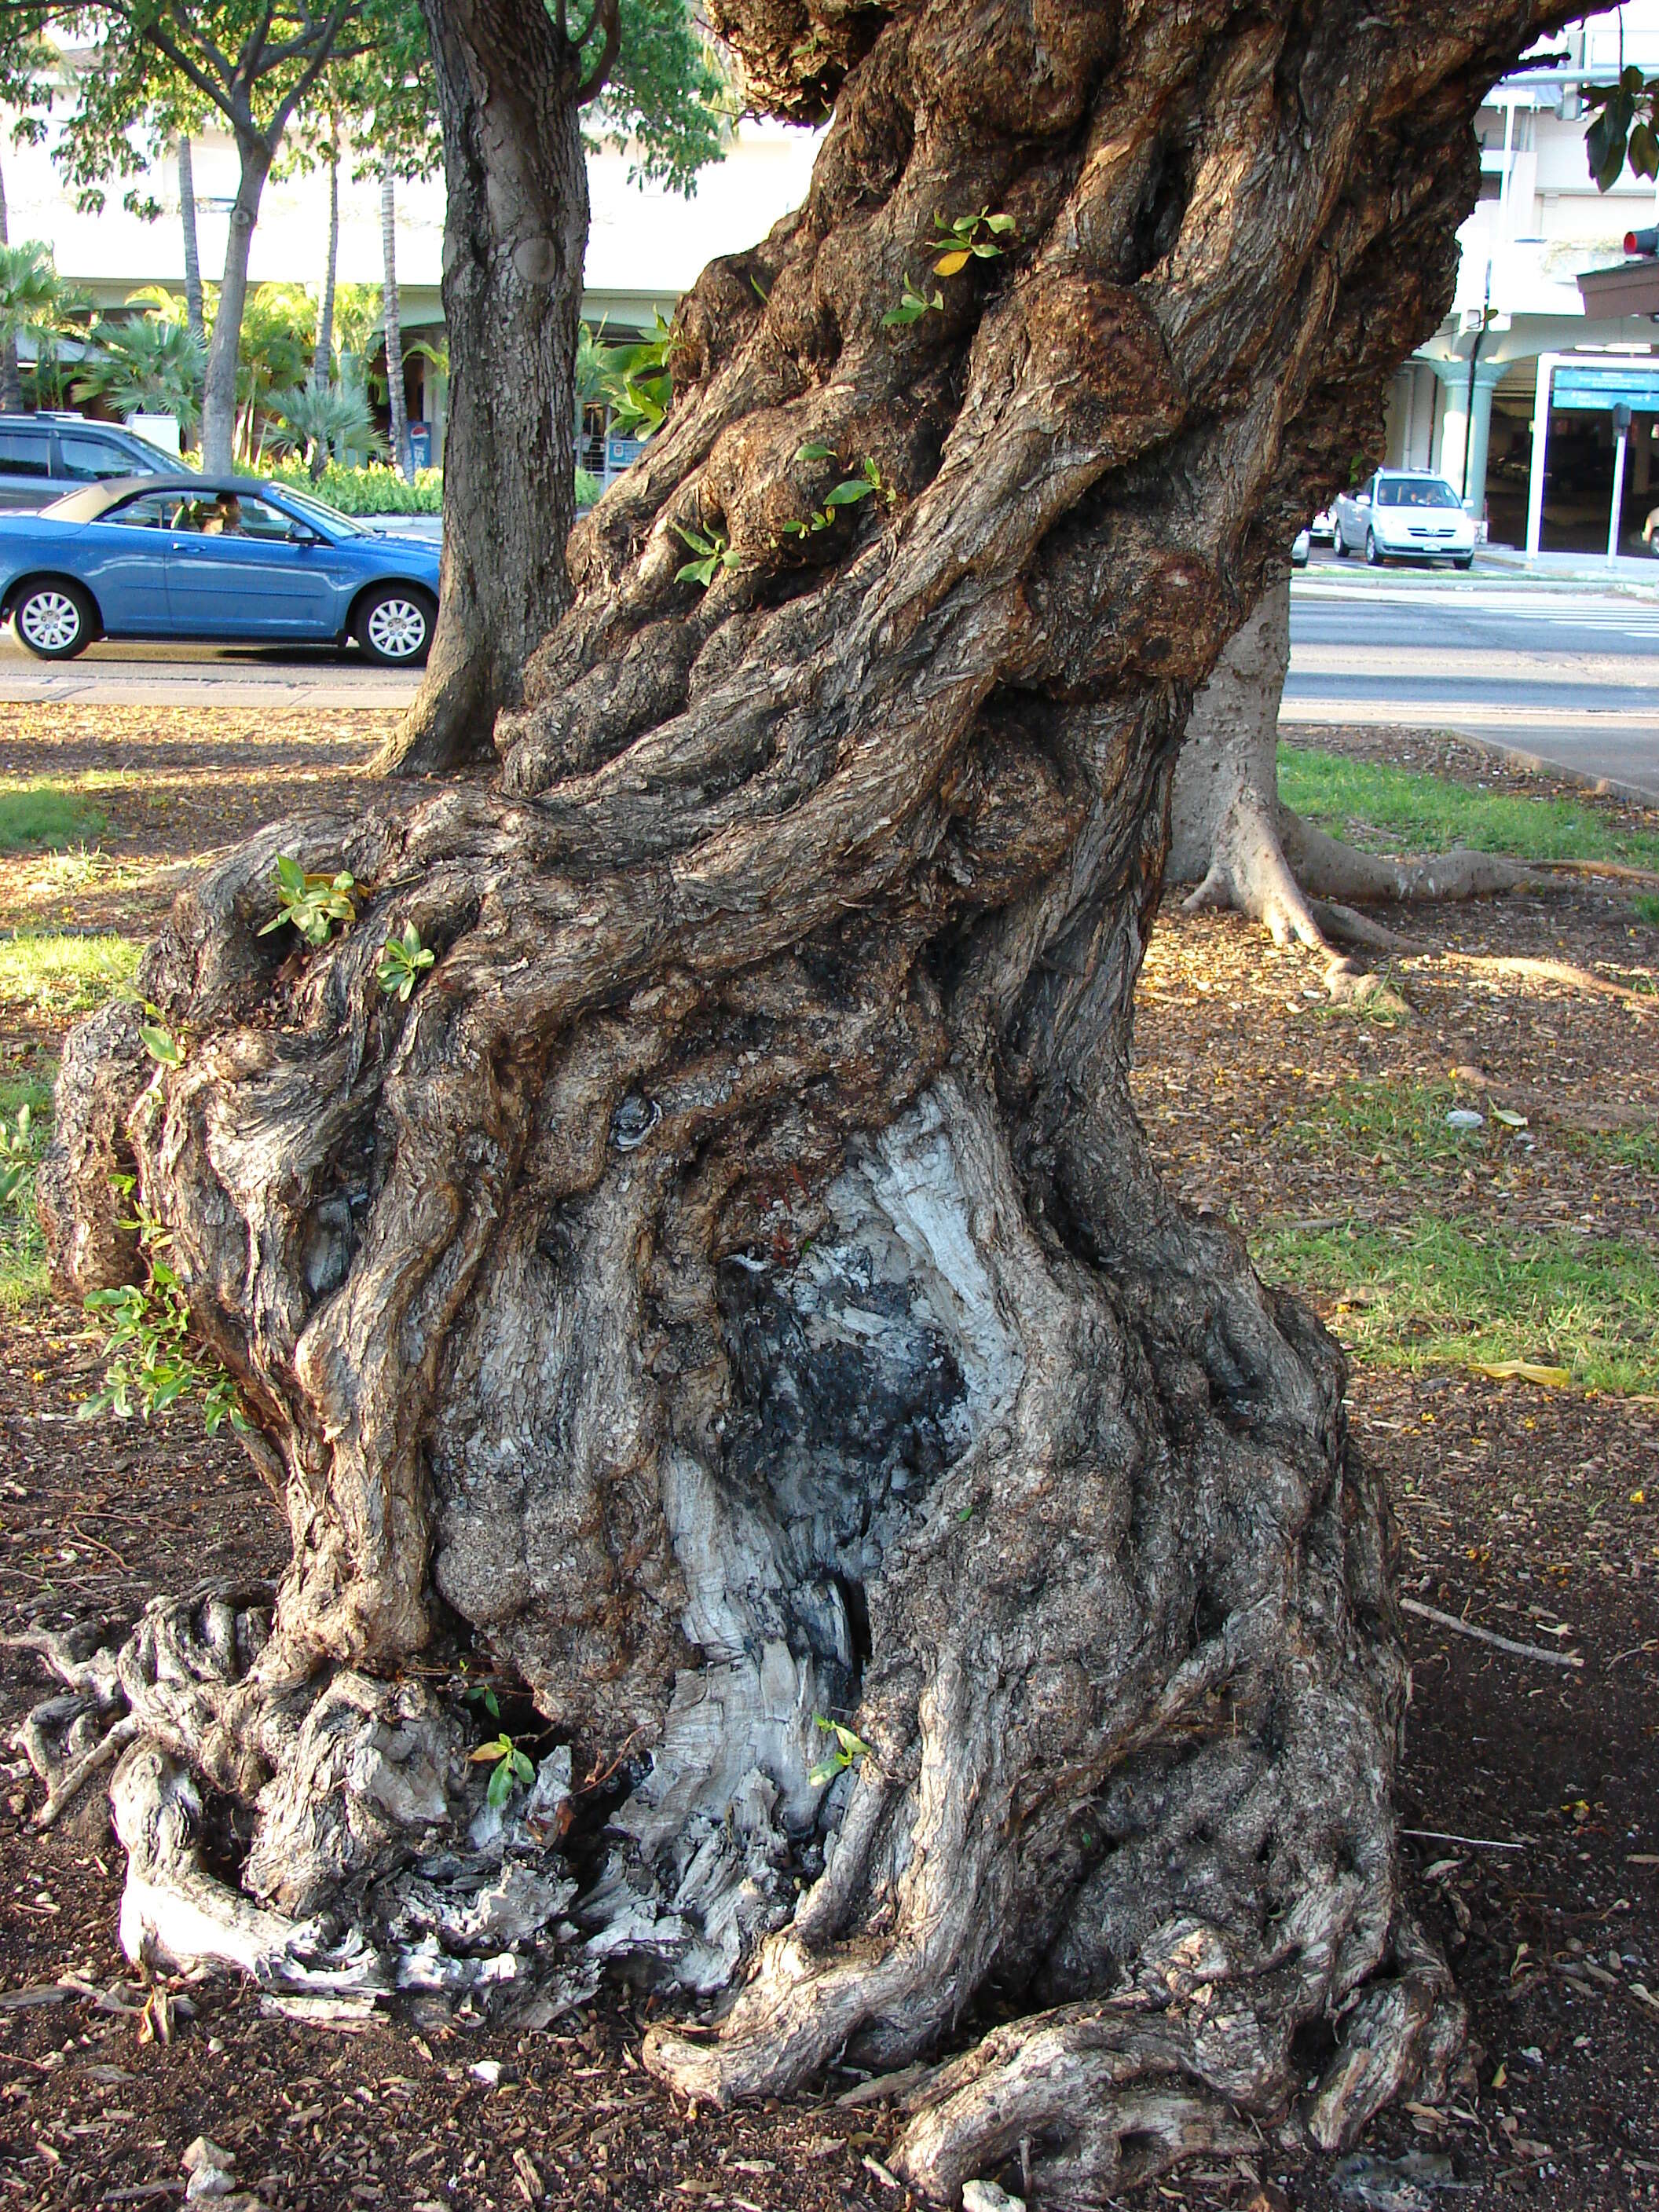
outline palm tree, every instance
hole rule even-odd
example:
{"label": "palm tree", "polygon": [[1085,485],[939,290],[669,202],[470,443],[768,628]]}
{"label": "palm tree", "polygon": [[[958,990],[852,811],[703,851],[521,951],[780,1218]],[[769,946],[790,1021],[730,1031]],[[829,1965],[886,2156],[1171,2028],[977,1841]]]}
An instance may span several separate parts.
{"label": "palm tree", "polygon": [[361,385],[343,382],[329,386],[309,385],[283,395],[278,409],[283,428],[271,441],[277,446],[300,453],[307,462],[312,482],[319,482],[331,454],[347,449],[370,453],[381,449],[383,442],[374,427],[369,400]]}
{"label": "palm tree", "polygon": [[403,368],[403,353],[395,257],[395,186],[389,167],[381,179],[381,204],[384,270],[384,311],[386,368],[391,426],[391,442],[394,464],[406,481],[413,481],[413,475]]}
{"label": "palm tree", "polygon": [[339,237],[339,182],[340,132],[337,114],[330,110],[325,155],[329,177],[329,228],[324,282],[311,374],[313,386],[325,386],[333,380],[333,335]]}
{"label": "palm tree", "polygon": [[201,343],[184,324],[154,312],[125,323],[100,320],[91,331],[92,352],[76,376],[74,389],[77,398],[91,396],[106,398],[120,413],[151,412],[174,416],[182,426],[193,425],[199,416],[204,352]]}
{"label": "palm tree", "polygon": [[[22,411],[22,398],[16,337],[14,334],[8,337],[0,349],[0,410],[14,413]],[[9,242],[7,208],[4,190],[3,174],[0,173],[0,248]]]}
{"label": "palm tree", "polygon": [[205,354],[206,331],[197,230],[191,140],[188,135],[180,135],[178,143],[177,161],[183,240],[186,321],[188,331]]}
{"label": "palm tree", "polygon": [[[0,242],[0,351],[15,371],[18,340],[26,332],[57,332],[62,326],[66,297],[57,275],[51,247],[35,240],[16,246]],[[21,407],[21,378],[17,379],[15,408]],[[3,402],[9,409],[15,405],[9,391]],[[37,405],[40,398],[37,368]]]}

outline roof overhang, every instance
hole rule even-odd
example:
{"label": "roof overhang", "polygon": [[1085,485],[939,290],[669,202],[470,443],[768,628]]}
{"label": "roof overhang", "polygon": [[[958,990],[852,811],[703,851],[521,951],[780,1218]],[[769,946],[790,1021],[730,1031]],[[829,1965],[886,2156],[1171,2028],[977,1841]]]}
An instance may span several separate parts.
{"label": "roof overhang", "polygon": [[1587,316],[1602,319],[1630,316],[1659,317],[1659,258],[1644,255],[1611,267],[1579,273],[1577,279]]}

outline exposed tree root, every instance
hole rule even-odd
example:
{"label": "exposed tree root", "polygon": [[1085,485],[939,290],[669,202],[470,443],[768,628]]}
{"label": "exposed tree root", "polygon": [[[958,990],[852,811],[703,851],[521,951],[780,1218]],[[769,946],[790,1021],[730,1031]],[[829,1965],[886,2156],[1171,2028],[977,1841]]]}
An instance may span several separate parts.
{"label": "exposed tree root", "polygon": [[1356,902],[1376,904],[1430,903],[1552,887],[1553,876],[1508,858],[1461,849],[1425,859],[1398,861],[1365,854],[1333,837],[1281,803],[1277,792],[1278,712],[1289,657],[1288,583],[1266,592],[1255,614],[1231,641],[1194,704],[1177,768],[1171,806],[1170,881],[1196,884],[1183,903],[1188,912],[1229,908],[1262,923],[1278,945],[1297,942],[1327,957],[1326,985],[1338,1000],[1363,999],[1382,989],[1334,951],[1340,944],[1385,953],[1422,953],[1431,948],[1356,911]]}
{"label": "exposed tree root", "polygon": [[1593,995],[1614,999],[1642,1014],[1659,1013],[1659,993],[1638,991],[1571,963],[1530,957],[1472,954],[1449,951],[1442,957],[1458,964],[1476,968],[1486,974],[1553,984]]}

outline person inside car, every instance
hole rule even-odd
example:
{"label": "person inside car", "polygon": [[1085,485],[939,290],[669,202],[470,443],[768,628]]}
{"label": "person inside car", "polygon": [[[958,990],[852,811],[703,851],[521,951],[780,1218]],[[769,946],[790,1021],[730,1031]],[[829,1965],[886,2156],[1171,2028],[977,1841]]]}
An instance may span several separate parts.
{"label": "person inside car", "polygon": [[222,491],[216,495],[212,506],[206,513],[200,524],[201,533],[210,535],[244,534],[241,504],[237,495]]}

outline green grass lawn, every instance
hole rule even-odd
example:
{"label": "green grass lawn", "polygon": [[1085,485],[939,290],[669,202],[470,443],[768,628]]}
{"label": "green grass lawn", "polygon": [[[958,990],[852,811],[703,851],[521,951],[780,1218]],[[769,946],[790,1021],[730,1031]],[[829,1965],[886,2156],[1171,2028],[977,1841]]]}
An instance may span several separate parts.
{"label": "green grass lawn", "polygon": [[100,836],[106,828],[106,817],[79,793],[46,781],[0,787],[0,854],[40,848],[60,848]]}
{"label": "green grass lawn", "polygon": [[1623,1240],[1520,1233],[1425,1211],[1398,1231],[1353,1225],[1328,1231],[1265,1230],[1251,1240],[1253,1255],[1263,1273],[1339,1300],[1338,1333],[1359,1355],[1382,1365],[1413,1369],[1523,1359],[1565,1367],[1577,1383],[1600,1390],[1650,1393],[1659,1388],[1659,1259]]}
{"label": "green grass lawn", "polygon": [[112,996],[130,988],[142,948],[136,941],[109,932],[88,935],[43,932],[21,933],[0,941],[0,1006],[28,1010],[56,1018],[70,1018],[91,1012]]}
{"label": "green grass lawn", "polygon": [[1527,860],[1612,860],[1659,868],[1659,832],[1618,830],[1591,808],[1574,802],[1477,791],[1433,775],[1281,744],[1278,754],[1280,797],[1296,811],[1357,846],[1403,854],[1440,851],[1458,845]]}
{"label": "green grass lawn", "polygon": [[[1504,1177],[1509,1163],[1525,1167],[1531,1135],[1503,1125],[1485,1099],[1486,1127],[1468,1133],[1449,1128],[1445,1115],[1460,1100],[1451,1085],[1382,1081],[1346,1082],[1304,1109],[1279,1134],[1293,1151],[1318,1157],[1348,1155],[1356,1187],[1395,1192],[1411,1209],[1404,1220],[1377,1226],[1359,1219],[1319,1230],[1268,1224],[1249,1239],[1261,1272],[1340,1303],[1337,1331],[1358,1354],[1382,1364],[1414,1369],[1522,1358],[1567,1368],[1580,1384],[1605,1390],[1650,1391],[1659,1387],[1659,1254],[1622,1238],[1504,1225]],[[1601,1133],[1551,1128],[1547,1148],[1592,1164],[1596,1171],[1659,1176],[1659,1129],[1648,1127]],[[1471,1213],[1463,1195],[1463,1170],[1476,1167],[1493,1210]]]}
{"label": "green grass lawn", "polygon": [[[1297,1116],[1285,1133],[1298,1150],[1319,1154],[1334,1145],[1350,1149],[1368,1169],[1380,1169],[1391,1181],[1462,1169],[1478,1160],[1492,1165],[1525,1139],[1498,1120],[1489,1101],[1461,1096],[1450,1084],[1410,1085],[1381,1080],[1342,1083]],[[1552,1127],[1547,1141],[1560,1152],[1601,1164],[1638,1168],[1659,1177],[1659,1128],[1650,1126],[1596,1133]],[[1445,1115],[1455,1105],[1472,1103],[1486,1115],[1486,1127],[1472,1133],[1449,1127]]]}
{"label": "green grass lawn", "polygon": [[33,1170],[49,1139],[52,1103],[52,1082],[44,1075],[21,1079],[0,1080],[0,1174],[26,1161],[26,1170],[0,1204],[0,1310],[16,1312],[43,1297],[47,1287],[44,1244],[34,1203]]}

